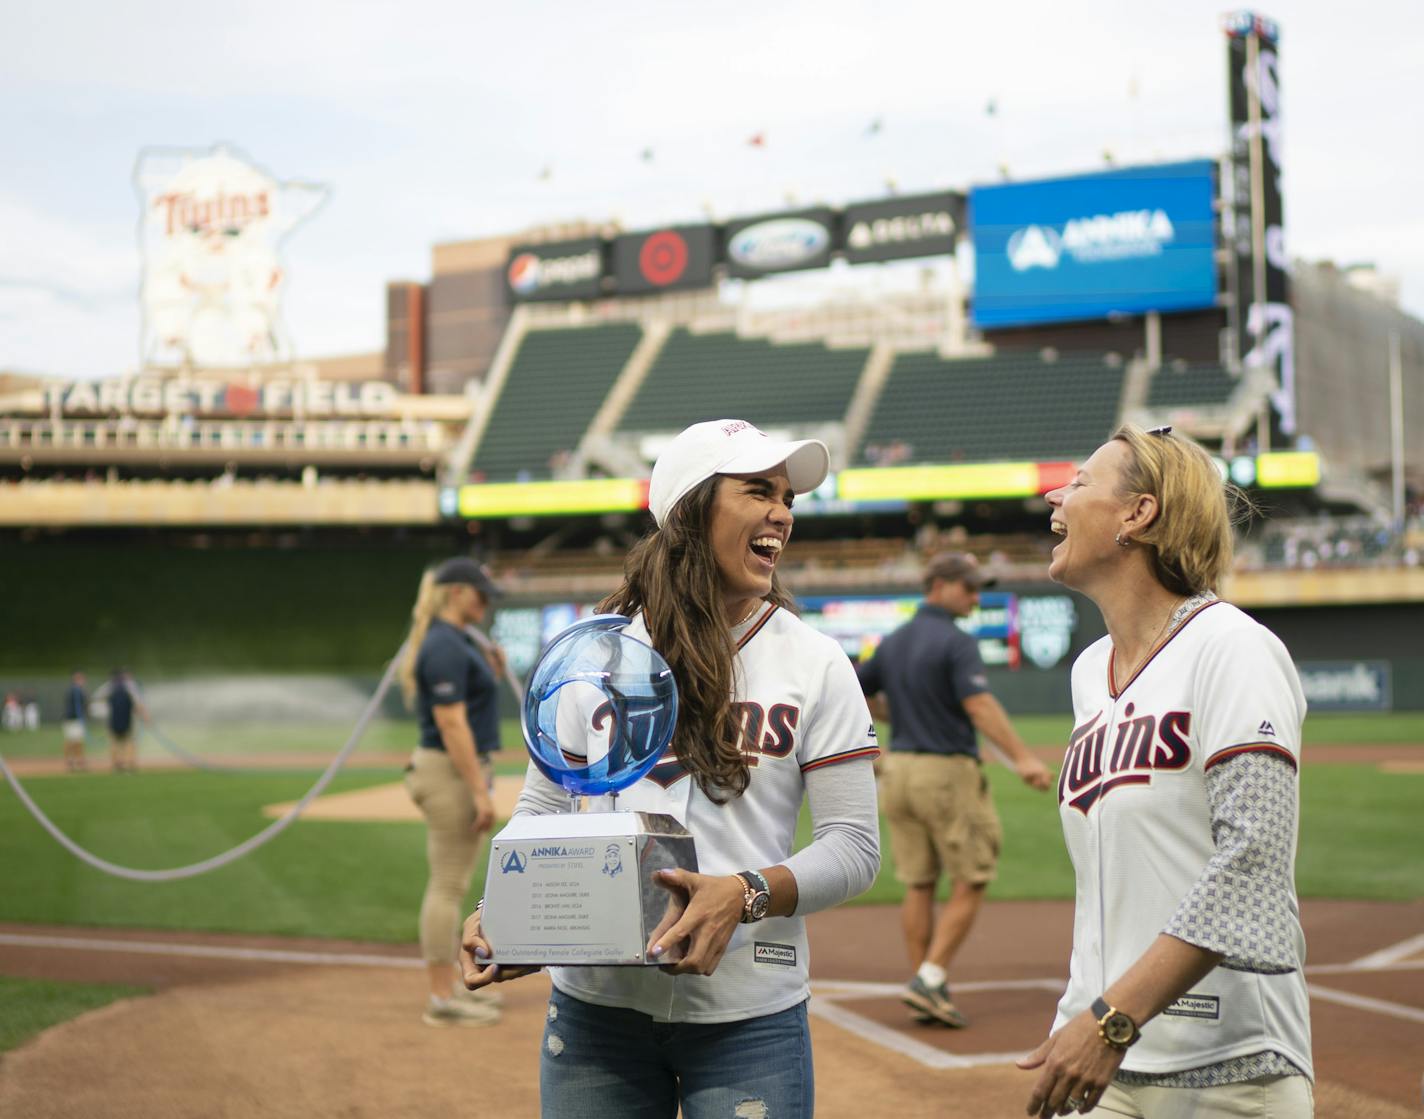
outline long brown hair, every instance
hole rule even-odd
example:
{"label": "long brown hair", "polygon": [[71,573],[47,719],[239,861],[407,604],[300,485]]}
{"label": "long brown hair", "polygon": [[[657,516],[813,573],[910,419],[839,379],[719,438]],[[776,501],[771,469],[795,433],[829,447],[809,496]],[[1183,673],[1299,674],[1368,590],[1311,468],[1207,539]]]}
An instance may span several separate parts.
{"label": "long brown hair", "polygon": [[[653,646],[671,666],[679,693],[679,715],[672,743],[676,756],[709,798],[718,805],[746,791],[751,775],[742,750],[742,724],[732,708],[737,652],[724,615],[720,576],[711,543],[710,521],[722,475],[714,475],[688,492],[669,513],[662,527],[646,535],[628,552],[622,585],[599,604],[599,611],[633,615],[641,611]],[[794,602],[773,573],[771,593],[764,600],[794,610]]]}

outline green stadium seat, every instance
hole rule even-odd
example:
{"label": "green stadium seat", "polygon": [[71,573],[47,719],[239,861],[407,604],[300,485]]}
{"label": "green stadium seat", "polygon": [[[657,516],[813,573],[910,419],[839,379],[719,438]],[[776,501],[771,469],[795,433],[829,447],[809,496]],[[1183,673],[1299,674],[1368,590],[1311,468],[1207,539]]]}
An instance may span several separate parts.
{"label": "green stadium seat", "polygon": [[573,453],[642,336],[641,326],[629,323],[612,323],[592,327],[531,330],[522,341],[473,459],[471,471],[489,481],[550,479],[559,455]]}

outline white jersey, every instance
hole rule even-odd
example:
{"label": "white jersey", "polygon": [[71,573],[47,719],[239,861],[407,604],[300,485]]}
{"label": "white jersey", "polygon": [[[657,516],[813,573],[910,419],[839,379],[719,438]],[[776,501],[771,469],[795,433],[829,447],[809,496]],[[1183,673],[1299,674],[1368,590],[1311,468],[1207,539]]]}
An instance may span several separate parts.
{"label": "white jersey", "polygon": [[[873,724],[848,656],[832,641],[787,611],[765,604],[753,619],[732,630],[738,649],[733,696],[741,717],[751,781],[744,793],[719,805],[709,800],[670,750],[650,774],[618,795],[618,809],[667,813],[678,819],[694,835],[701,874],[723,875],[780,864],[791,855],[806,772],[819,767],[879,756]],[[633,1008],[661,1021],[720,1022],[778,1013],[809,997],[808,954],[803,917],[772,917],[738,926],[713,976],[670,976],[653,967],[550,968],[552,981],[563,992],[590,1003]],[[608,733],[590,728],[585,732],[592,757]],[[640,616],[626,628],[629,636],[649,640]],[[561,735],[561,746],[571,754],[570,743]]]}
{"label": "white jersey", "polygon": [[[1073,665],[1072,684],[1075,724],[1059,780],[1060,817],[1077,880],[1070,982],[1059,1005],[1055,1031],[1084,1010],[1141,956],[1169,921],[1215,852],[1204,774],[1212,766],[1244,751],[1271,751],[1288,758],[1297,769],[1305,702],[1294,665],[1280,639],[1236,608],[1217,599],[1195,610],[1115,695],[1112,689],[1112,644],[1106,636],[1085,650]],[[1290,899],[1297,970],[1283,974],[1263,974],[1218,967],[1142,1029],[1142,1039],[1127,1052],[1122,1068],[1143,1073],[1179,1072],[1271,1049],[1311,1074],[1309,1011],[1303,968],[1305,947],[1293,892]]]}

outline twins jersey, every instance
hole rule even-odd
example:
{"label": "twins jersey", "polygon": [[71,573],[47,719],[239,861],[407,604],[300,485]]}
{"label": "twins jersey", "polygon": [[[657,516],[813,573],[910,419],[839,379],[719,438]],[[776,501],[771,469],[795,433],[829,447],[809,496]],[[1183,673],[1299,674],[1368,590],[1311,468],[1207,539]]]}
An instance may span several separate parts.
{"label": "twins jersey", "polygon": [[[1070,979],[1054,1024],[1055,1031],[1081,1012],[1140,957],[1171,919],[1215,852],[1204,774],[1213,766],[1245,751],[1273,751],[1297,768],[1305,701],[1288,651],[1272,633],[1229,604],[1215,599],[1190,614],[1117,694],[1112,690],[1112,641],[1106,636],[1084,651],[1073,667],[1072,688],[1075,722],[1058,785],[1061,821],[1077,880]],[[1141,1040],[1127,1052],[1122,1068],[1142,1073],[1165,1073],[1194,1068],[1268,1050],[1282,1054],[1309,1075],[1311,1068],[1308,1001],[1303,973],[1305,947],[1292,884],[1289,905],[1297,970],[1280,975],[1217,968],[1143,1028]]]}
{"label": "twins jersey", "polygon": [[[683,823],[695,838],[700,873],[723,875],[780,864],[790,856],[804,790],[804,774],[815,768],[879,756],[874,728],[851,663],[839,646],[787,611],[765,604],[752,620],[732,630],[738,648],[733,699],[743,727],[743,748],[751,774],[746,792],[719,805],[710,801],[670,749],[649,774],[618,795],[618,809],[668,813]],[[633,1008],[661,1021],[719,1022],[777,1013],[802,1001],[809,995],[807,945],[803,917],[772,917],[738,926],[713,976],[670,976],[652,967],[550,968],[552,980],[563,992],[591,1003]],[[588,754],[595,757],[607,730],[587,729]],[[626,628],[630,636],[649,641],[641,616]],[[570,753],[570,743],[561,734],[561,747]]]}

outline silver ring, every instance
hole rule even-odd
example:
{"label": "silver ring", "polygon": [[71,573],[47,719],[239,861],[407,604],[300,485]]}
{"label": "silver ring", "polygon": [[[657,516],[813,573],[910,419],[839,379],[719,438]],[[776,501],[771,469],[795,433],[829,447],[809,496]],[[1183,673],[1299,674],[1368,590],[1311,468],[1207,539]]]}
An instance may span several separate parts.
{"label": "silver ring", "polygon": [[1086,1102],[1086,1096],[1082,1099],[1073,1099],[1071,1097],[1065,1100],[1065,1104],[1074,1112],[1080,1111]]}

